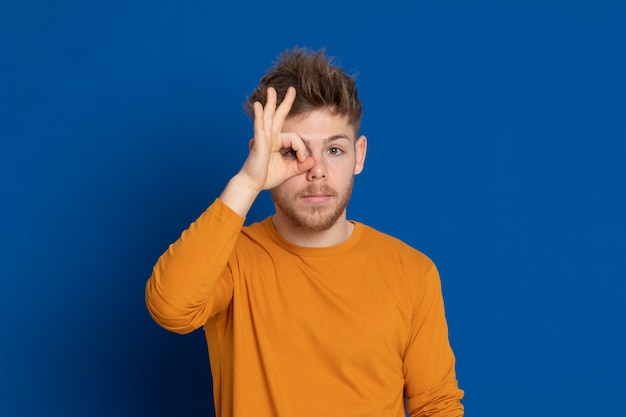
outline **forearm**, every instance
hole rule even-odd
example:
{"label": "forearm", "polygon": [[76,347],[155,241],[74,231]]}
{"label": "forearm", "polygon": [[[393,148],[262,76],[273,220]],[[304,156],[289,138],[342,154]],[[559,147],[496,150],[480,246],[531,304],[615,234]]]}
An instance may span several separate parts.
{"label": "forearm", "polygon": [[244,219],[217,199],[161,256],[155,266],[146,286],[146,305],[155,322],[168,329],[180,333],[187,333],[203,325],[207,319],[224,307],[225,299],[232,290],[232,283],[227,282],[222,278],[240,232]]}
{"label": "forearm", "polygon": [[410,417],[437,416],[438,417],[464,417],[464,407],[461,401],[465,392],[459,389],[457,381],[455,380],[441,385],[417,397],[412,397],[407,399],[407,412]]}

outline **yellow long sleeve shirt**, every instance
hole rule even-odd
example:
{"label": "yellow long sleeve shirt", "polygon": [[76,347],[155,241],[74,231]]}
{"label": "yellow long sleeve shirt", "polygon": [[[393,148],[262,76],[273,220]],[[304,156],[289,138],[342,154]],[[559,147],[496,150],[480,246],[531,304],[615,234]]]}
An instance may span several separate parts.
{"label": "yellow long sleeve shirt", "polygon": [[244,227],[242,218],[217,199],[159,259],[146,286],[146,303],[154,320],[168,330],[185,334],[203,326],[209,349],[216,414],[220,417],[266,416],[271,417],[405,417],[405,405],[412,416],[463,416],[462,395],[455,376],[455,359],[450,346],[438,271],[429,258],[402,242],[357,222],[352,236],[341,244],[326,248],[302,248],[284,241],[274,228],[270,219]]}

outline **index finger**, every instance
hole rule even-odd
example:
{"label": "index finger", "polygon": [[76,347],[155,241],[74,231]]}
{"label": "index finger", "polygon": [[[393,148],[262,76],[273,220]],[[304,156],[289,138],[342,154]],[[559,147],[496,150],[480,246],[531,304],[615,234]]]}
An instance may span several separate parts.
{"label": "index finger", "polygon": [[299,135],[294,132],[286,132],[281,134],[283,149],[291,149],[296,152],[296,157],[300,162],[304,162],[307,159],[309,152],[308,148],[306,144]]}

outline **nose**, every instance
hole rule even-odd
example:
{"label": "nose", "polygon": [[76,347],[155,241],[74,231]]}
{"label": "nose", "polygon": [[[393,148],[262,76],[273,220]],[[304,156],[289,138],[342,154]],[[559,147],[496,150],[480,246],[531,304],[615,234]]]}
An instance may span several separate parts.
{"label": "nose", "polygon": [[327,172],[326,165],[322,157],[317,157],[319,158],[314,158],[315,163],[313,167],[307,172],[307,179],[310,181],[325,179],[327,178]]}

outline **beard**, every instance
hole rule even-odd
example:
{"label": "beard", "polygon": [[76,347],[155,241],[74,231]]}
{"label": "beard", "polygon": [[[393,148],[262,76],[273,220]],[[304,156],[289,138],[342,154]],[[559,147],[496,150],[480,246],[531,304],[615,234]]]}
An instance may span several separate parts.
{"label": "beard", "polygon": [[[350,199],[354,181],[354,177],[352,177],[348,185],[341,193],[324,185],[312,185],[292,196],[280,191],[278,187],[271,190],[271,195],[277,210],[282,212],[290,221],[293,226],[303,232],[322,232],[331,228],[344,213]],[[323,193],[332,196],[331,201],[327,203],[318,205],[306,205],[303,207],[297,207],[303,196],[312,194],[315,193]]]}

